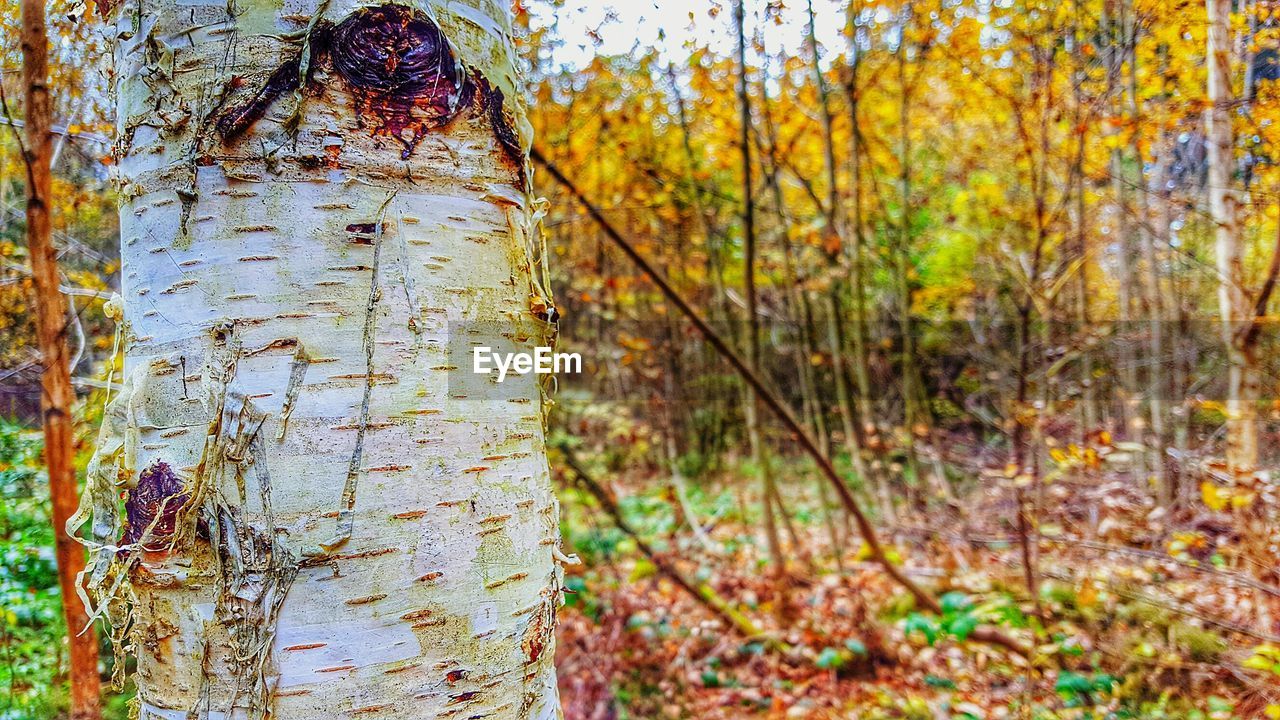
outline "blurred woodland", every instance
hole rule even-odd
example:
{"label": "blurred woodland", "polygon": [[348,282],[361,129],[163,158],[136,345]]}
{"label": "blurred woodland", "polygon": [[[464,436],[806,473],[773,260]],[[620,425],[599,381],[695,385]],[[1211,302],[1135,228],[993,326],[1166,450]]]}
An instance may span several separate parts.
{"label": "blurred woodland", "polygon": [[[563,350],[582,353],[587,372],[558,378],[550,431],[566,547],[585,561],[570,569],[558,636],[561,697],[567,718],[1280,718],[1280,378],[1273,294],[1280,262],[1280,3],[1269,0],[796,0],[759,3],[695,0],[669,23],[715,29],[735,42],[601,54],[599,36],[566,36],[557,20],[573,2],[516,5],[536,146],[535,187],[549,202],[544,227]],[[26,173],[15,132],[0,128],[0,466],[0,718],[53,718],[65,711],[67,662],[39,442],[39,374],[22,204]],[[103,308],[119,278],[105,47],[85,6],[54,0],[49,4],[54,132],[54,243],[73,322],[69,336],[80,471],[87,461],[114,359],[114,327]],[[762,383],[755,388],[614,241],[626,240]],[[19,47],[4,43],[5,125],[23,127]],[[570,44],[598,50],[583,67],[561,67],[556,51]],[[816,24],[839,16],[841,44],[819,44]],[[18,4],[8,1],[0,18],[6,38],[18,37]],[[126,692],[105,697],[106,716],[124,717]],[[849,497],[844,500],[815,457],[827,457]],[[781,27],[800,28],[801,46],[783,44]]]}

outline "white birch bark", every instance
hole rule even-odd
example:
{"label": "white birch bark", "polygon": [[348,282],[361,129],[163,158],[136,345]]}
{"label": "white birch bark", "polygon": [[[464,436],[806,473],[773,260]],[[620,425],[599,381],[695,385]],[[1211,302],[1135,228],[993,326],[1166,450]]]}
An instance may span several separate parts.
{"label": "white birch bark", "polygon": [[127,0],[107,13],[116,42],[115,64],[123,267],[124,388],[110,404],[84,502],[94,517],[84,539],[94,550],[89,581],[119,643],[133,647],[141,719],[546,718],[559,714],[553,661],[555,612],[560,602],[558,515],[544,449],[542,389],[533,375],[462,383],[456,359],[497,331],[524,350],[552,341],[536,204],[529,195],[525,156],[529,142],[505,1],[443,0],[362,10],[354,0]]}
{"label": "white birch bark", "polygon": [[1230,0],[1206,0],[1208,24],[1207,43],[1207,92],[1209,104],[1205,114],[1210,215],[1215,227],[1215,244],[1219,307],[1228,359],[1227,436],[1227,464],[1232,473],[1253,473],[1257,464],[1257,424],[1258,374],[1252,348],[1241,329],[1253,319],[1245,289],[1242,228],[1240,221],[1240,200],[1233,186],[1235,135],[1231,124],[1236,102],[1231,83],[1230,59],[1231,55]]}

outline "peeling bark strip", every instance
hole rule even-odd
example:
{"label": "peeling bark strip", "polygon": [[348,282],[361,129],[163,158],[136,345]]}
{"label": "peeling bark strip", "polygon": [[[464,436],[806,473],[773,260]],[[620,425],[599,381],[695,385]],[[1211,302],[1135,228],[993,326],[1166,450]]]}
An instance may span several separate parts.
{"label": "peeling bark strip", "polygon": [[505,383],[500,396],[448,394],[450,328],[486,326],[530,353],[555,309],[545,289],[539,203],[529,196],[524,171],[529,140],[506,0],[437,0],[364,7],[349,0],[241,0],[121,0],[108,20],[114,33],[123,269],[120,335],[124,358],[123,388],[106,410],[80,513],[70,523],[91,551],[86,578],[92,612],[108,622],[113,649],[136,653],[140,720],[327,720],[392,713],[411,720],[461,713],[500,719],[554,719],[558,709],[553,662],[555,611],[561,601],[558,513],[546,464],[542,391],[534,376]]}

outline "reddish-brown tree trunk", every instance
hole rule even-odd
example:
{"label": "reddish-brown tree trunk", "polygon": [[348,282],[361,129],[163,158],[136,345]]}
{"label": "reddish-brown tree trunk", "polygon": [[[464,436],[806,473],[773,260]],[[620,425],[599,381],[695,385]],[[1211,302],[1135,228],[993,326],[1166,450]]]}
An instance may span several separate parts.
{"label": "reddish-brown tree trunk", "polygon": [[41,403],[45,449],[56,543],[56,557],[63,608],[69,634],[71,719],[84,720],[100,718],[100,691],[96,637],[91,628],[82,633],[89,619],[76,591],[77,574],[85,567],[84,549],[67,535],[65,525],[78,506],[73,447],[71,408],[74,399],[65,336],[68,306],[60,289],[55,252],[51,242],[51,160],[52,154],[51,105],[47,81],[47,37],[44,0],[21,0],[21,33],[26,128],[25,159],[28,175],[26,213],[26,235],[35,287],[37,337],[43,365]]}

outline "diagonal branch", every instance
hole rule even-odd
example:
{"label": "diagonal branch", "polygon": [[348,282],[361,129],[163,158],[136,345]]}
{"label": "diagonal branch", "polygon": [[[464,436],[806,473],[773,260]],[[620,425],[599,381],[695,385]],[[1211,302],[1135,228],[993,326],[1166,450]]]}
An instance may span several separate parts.
{"label": "diagonal branch", "polygon": [[652,562],[659,572],[745,638],[750,639],[762,636],[762,632],[747,618],[735,610],[708,585],[704,583],[696,585],[685,577],[669,560],[655,552],[624,519],[614,497],[582,467],[569,447],[561,444],[560,449],[566,465],[573,471],[579,482],[595,499],[612,520],[616,527],[633,540],[640,551]]}
{"label": "diagonal branch", "polygon": [[1244,328],[1244,343],[1246,347],[1254,343],[1267,313],[1268,305],[1280,275],[1280,227],[1278,225],[1276,239],[1266,278],[1255,300],[1255,305],[1253,315],[1248,321],[1248,325]]}
{"label": "diagonal branch", "polygon": [[[937,598],[917,584],[889,560],[873,526],[849,488],[840,478],[830,460],[819,448],[792,413],[760,378],[703,319],[603,216],[600,212],[567,177],[536,148],[530,148],[530,158],[541,166],[579,203],[605,234],[654,284],[661,292],[696,328],[706,340],[735,370],[753,390],[759,399],[788,429],[805,452],[812,458],[824,477],[834,489],[844,508],[854,520],[872,558],[895,583],[911,594],[920,606],[940,615],[943,610]],[[980,626],[970,635],[971,639],[1002,647],[1025,658],[1030,656],[1030,649],[1017,640],[990,626]]]}

